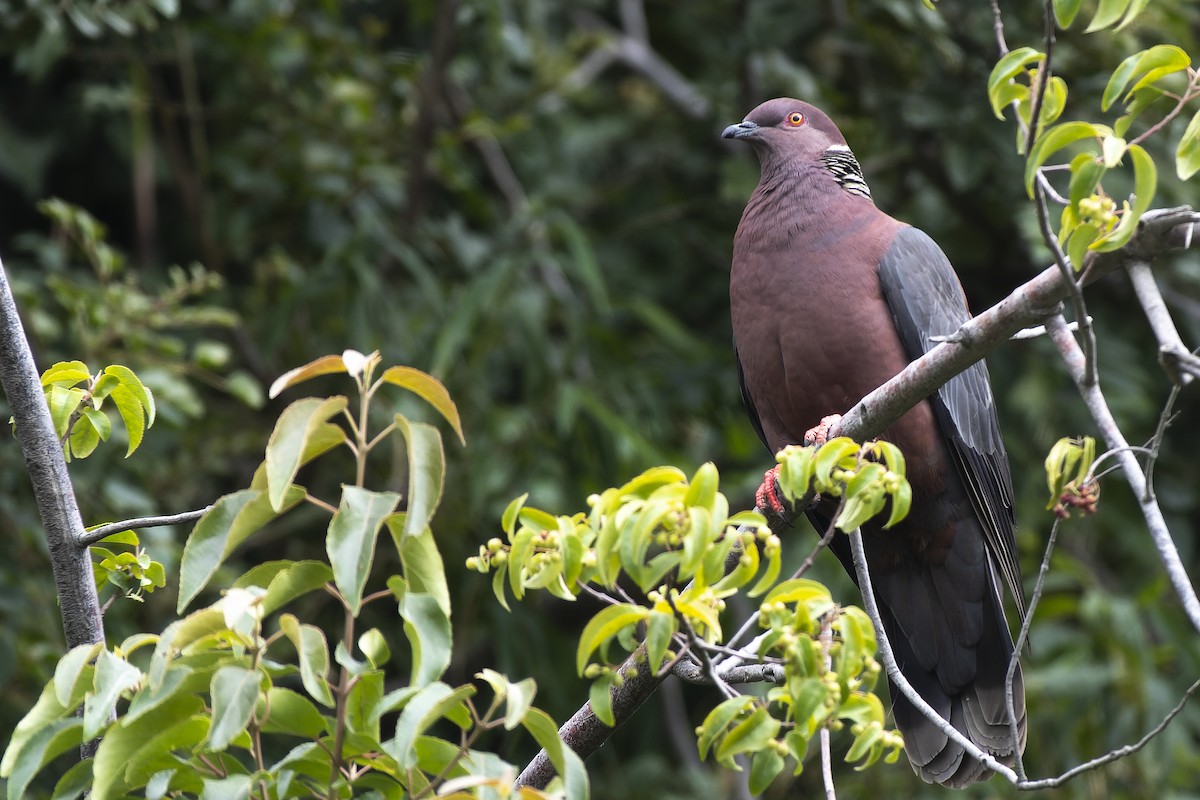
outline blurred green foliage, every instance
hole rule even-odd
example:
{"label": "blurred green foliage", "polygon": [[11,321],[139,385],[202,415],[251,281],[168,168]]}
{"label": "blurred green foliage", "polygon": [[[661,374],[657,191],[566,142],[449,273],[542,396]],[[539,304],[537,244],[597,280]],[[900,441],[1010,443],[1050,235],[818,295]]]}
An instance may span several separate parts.
{"label": "blurred green foliage", "polygon": [[[350,346],[431,371],[458,400],[469,447],[450,456],[447,497],[437,521],[459,615],[456,681],[484,665],[537,679],[548,712],[565,718],[587,694],[571,669],[571,646],[588,615],[555,605],[499,610],[485,584],[455,565],[496,530],[505,502],[525,490],[539,506],[559,511],[654,464],[717,462],[734,506],[749,506],[762,470],[772,465],[740,411],[729,341],[726,283],[731,238],[758,167],[717,139],[718,132],[768,96],[798,95],[827,109],[855,148],[881,208],[930,232],[959,268],[974,309],[987,307],[1048,262],[1024,188],[1011,125],[994,119],[985,88],[997,53],[989,4],[944,0],[933,12],[914,0],[619,2],[615,0],[428,0],[369,2],[11,0],[0,5],[0,245],[41,366],[75,358],[128,365],[153,389],[161,419],[133,460],[108,447],[72,467],[87,523],[198,508],[248,480],[281,402],[255,409],[263,388],[287,367]],[[1138,737],[1167,711],[1200,669],[1196,635],[1179,612],[1125,487],[1107,480],[1097,517],[1067,523],[1027,657],[1030,772],[1047,775]],[[20,454],[12,441],[0,451],[0,524],[10,553],[0,566],[0,735],[31,706],[62,646],[50,575]],[[1019,547],[1031,574],[1052,521],[1044,506],[1042,460],[1059,437],[1094,432],[1047,341],[1006,346],[990,361],[1018,492]],[[737,796],[737,776],[696,765],[685,689],[664,691],[591,765],[597,797]],[[1131,312],[1122,275],[1089,290],[1105,391],[1131,442],[1149,439],[1168,391],[1146,323]],[[1196,54],[1200,8],[1183,0],[1161,0],[1117,35],[1061,32],[1054,60],[1072,87],[1063,118],[1095,118],[1107,77],[1127,54],[1167,41]],[[1189,708],[1141,753],[1051,793],[1055,797],[1195,797],[1200,708]],[[1156,473],[1158,493],[1188,565],[1197,566],[1197,430],[1176,424]],[[86,247],[37,210],[51,196],[92,212],[125,262],[121,277],[105,277]],[[1188,343],[1200,338],[1200,259],[1180,255],[1158,273]],[[935,794],[900,766],[838,775],[845,796]],[[117,603],[106,616],[112,640],[172,614],[171,586],[139,603]],[[166,330],[135,322],[183,280],[204,283],[175,306],[224,310]],[[301,520],[254,545],[246,559],[301,558],[322,545]],[[1041,19],[1035,6],[1005,7],[1008,44],[1040,46]],[[183,532],[156,528],[140,537],[172,582]],[[657,60],[636,59],[614,34],[644,24]],[[1156,205],[1187,202],[1189,190],[1161,168]],[[794,785],[781,780],[766,797],[815,793],[820,771],[808,770]],[[1167,165],[1186,117],[1146,148]],[[853,603],[857,595],[834,564],[821,576]],[[403,489],[402,453],[374,466]],[[996,781],[967,796],[1009,796]],[[134,314],[117,300],[141,297],[151,306]],[[1185,421],[1197,410],[1187,391],[1177,407]]]}

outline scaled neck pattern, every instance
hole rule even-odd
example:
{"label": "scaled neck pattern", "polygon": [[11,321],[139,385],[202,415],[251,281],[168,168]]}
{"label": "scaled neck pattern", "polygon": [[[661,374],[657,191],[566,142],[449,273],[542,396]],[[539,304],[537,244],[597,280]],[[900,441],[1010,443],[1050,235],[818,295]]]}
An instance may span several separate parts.
{"label": "scaled neck pattern", "polygon": [[828,147],[822,154],[821,158],[823,166],[832,174],[839,185],[849,193],[871,199],[871,192],[866,182],[859,164],[848,146],[839,144]]}

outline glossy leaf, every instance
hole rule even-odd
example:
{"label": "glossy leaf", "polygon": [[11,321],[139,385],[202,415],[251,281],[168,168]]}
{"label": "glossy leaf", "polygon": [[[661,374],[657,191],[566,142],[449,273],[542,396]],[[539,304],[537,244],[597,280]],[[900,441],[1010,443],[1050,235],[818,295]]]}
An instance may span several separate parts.
{"label": "glossy leaf", "polygon": [[289,488],[293,482],[310,441],[331,417],[342,412],[347,406],[347,399],[341,395],[324,399],[316,398],[304,398],[293,403],[280,415],[266,447],[265,472],[268,493],[272,507],[278,510],[282,509]]}
{"label": "glossy leaf", "polygon": [[87,698],[84,705],[84,723],[83,736],[89,740],[94,738],[107,723],[115,711],[116,705],[122,694],[136,686],[141,682],[143,676],[141,670],[106,650],[102,650],[97,658],[93,692]]}
{"label": "glossy leaf", "polygon": [[341,503],[329,525],[326,546],[337,587],[348,603],[353,614],[357,615],[361,607],[363,593],[373,560],[378,534],[386,518],[393,513],[401,497],[392,492],[374,492],[354,486],[343,486]]}
{"label": "glossy leaf", "polygon": [[209,750],[220,751],[228,747],[234,738],[245,730],[259,698],[260,676],[257,670],[230,665],[222,667],[213,675],[210,690],[212,705],[212,720],[207,746]]}
{"label": "glossy leaf", "polygon": [[1029,196],[1033,198],[1033,185],[1038,171],[1050,157],[1065,147],[1080,140],[1089,138],[1100,139],[1112,134],[1111,129],[1103,125],[1079,121],[1059,124],[1044,132],[1035,142],[1027,159],[1025,177],[1025,184]]}
{"label": "glossy leaf", "polygon": [[[996,63],[988,80],[987,91],[993,112],[998,119],[1004,119],[1003,109],[1016,98],[1010,90],[1016,77],[1025,73],[1031,65],[1039,63],[1045,59],[1045,54],[1030,47],[1021,47],[1009,52]],[[1020,87],[1027,92],[1028,87]]]}
{"label": "glossy leaf", "polygon": [[309,699],[289,689],[278,687],[271,687],[266,694],[266,703],[260,705],[259,712],[263,733],[280,733],[308,739],[316,739],[329,730],[330,724]]}
{"label": "glossy leaf", "polygon": [[1174,45],[1157,45],[1150,48],[1131,55],[1124,59],[1113,73],[1104,91],[1101,102],[1101,108],[1106,111],[1121,95],[1131,80],[1138,79],[1126,96],[1128,96],[1167,75],[1186,70],[1191,65],[1191,59],[1185,51]]}
{"label": "glossy leaf", "polygon": [[582,675],[592,653],[624,629],[634,625],[646,618],[650,612],[645,608],[629,604],[619,604],[605,607],[589,621],[585,628],[578,645],[576,662],[577,674]]}
{"label": "glossy leaf", "polygon": [[452,634],[450,622],[435,598],[430,595],[409,590],[405,593],[399,604],[399,612],[404,622],[404,631],[412,649],[412,671],[410,681],[412,685],[422,686],[439,679],[448,667],[452,653]]}
{"label": "glossy leaf", "polygon": [[433,426],[408,420],[398,413],[393,419],[406,441],[408,460],[408,486],[405,535],[413,535],[427,529],[440,501],[445,477],[445,457],[440,434]]}
{"label": "glossy leaf", "polygon": [[1069,28],[1082,6],[1082,0],[1053,0],[1053,9],[1058,25],[1063,29]]}
{"label": "glossy leaf", "polygon": [[436,599],[444,615],[449,619],[451,615],[451,604],[448,586],[446,580],[444,563],[431,530],[427,528],[417,533],[405,535],[407,524],[404,514],[392,514],[386,521],[400,557],[405,580],[412,591],[428,594]]}
{"label": "glossy leaf", "polygon": [[1188,124],[1177,146],[1176,153],[1176,171],[1180,180],[1186,180],[1200,170],[1200,111],[1197,111]]}
{"label": "glossy leaf", "polygon": [[203,715],[203,700],[193,695],[180,695],[131,723],[123,721],[110,728],[101,740],[95,755],[92,800],[106,800],[124,796],[129,787],[125,784],[125,775],[128,768],[139,763],[146,763],[173,750],[190,748],[202,741],[207,734],[208,720]]}
{"label": "glossy leaf", "polygon": [[1100,0],[1097,10],[1089,26],[1085,29],[1085,33],[1091,33],[1114,25],[1125,12],[1131,0]]}
{"label": "glossy leaf", "polygon": [[521,722],[549,757],[556,770],[563,780],[563,786],[566,800],[587,800],[590,794],[586,771],[580,757],[562,742],[556,725],[551,717],[539,709],[531,708]]}
{"label": "glossy leaf", "polygon": [[334,699],[328,683],[329,657],[328,645],[323,631],[315,626],[307,624],[301,624],[297,618],[290,614],[285,614],[280,617],[280,628],[291,641],[299,656],[302,682],[305,689],[312,698],[328,707],[334,707]]}
{"label": "glossy leaf", "polygon": [[84,740],[82,734],[83,723],[77,716],[57,720],[40,729],[24,743],[10,773],[7,774],[7,797],[11,800],[26,797],[26,790],[34,778],[48,763],[69,750],[77,748]]}
{"label": "glossy leaf", "polygon": [[242,490],[219,498],[197,523],[186,542],[180,562],[180,579],[177,612],[181,613],[203,589],[227,557],[243,542],[273,519],[302,501],[305,495],[304,490],[293,485],[288,487],[277,510],[272,505],[264,492],[252,489]]}
{"label": "glossy leaf", "polygon": [[417,764],[415,745],[418,737],[437,721],[450,713],[453,708],[475,693],[474,686],[466,685],[453,689],[442,682],[434,682],[422,688],[410,698],[402,710],[396,726],[396,733],[393,739],[384,743],[384,750],[404,769],[410,769]]}

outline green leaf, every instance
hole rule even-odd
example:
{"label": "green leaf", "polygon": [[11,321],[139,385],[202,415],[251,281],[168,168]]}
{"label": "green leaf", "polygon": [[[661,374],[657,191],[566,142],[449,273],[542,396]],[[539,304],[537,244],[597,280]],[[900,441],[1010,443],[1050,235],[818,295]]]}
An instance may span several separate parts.
{"label": "green leaf", "polygon": [[706,462],[696,472],[690,482],[683,501],[686,507],[698,506],[707,509],[711,509],[715,500],[718,489],[719,481],[718,471],[712,462]]}
{"label": "green leaf", "polygon": [[281,393],[284,389],[322,375],[347,372],[345,364],[341,355],[327,355],[286,372],[274,381],[268,391],[268,397],[273,399]]}
{"label": "green leaf", "polygon": [[80,361],[69,361],[65,362],[59,362],[46,369],[41,375],[40,382],[43,387],[55,384],[68,388],[77,384],[91,381],[91,374],[86,364]]}
{"label": "green leaf", "polygon": [[396,426],[404,436],[407,445],[409,481],[407,502],[405,534],[412,535],[420,532],[428,527],[441,499],[445,475],[445,457],[440,434],[435,427],[423,423],[411,422],[398,413],[394,419]]}
{"label": "green leaf", "polygon": [[266,585],[267,591],[261,602],[261,610],[264,617],[283,607],[298,597],[321,588],[333,580],[332,570],[325,562],[312,560],[306,560],[297,562],[283,561],[266,562],[250,570],[234,583],[235,588]]}
{"label": "green leaf", "polygon": [[1090,25],[1085,29],[1085,33],[1091,33],[1111,26],[1116,23],[1125,12],[1131,0],[1101,0]]}
{"label": "green leaf", "polygon": [[648,609],[630,604],[616,604],[603,609],[588,622],[580,639],[577,651],[577,674],[582,675],[591,655],[594,651],[626,628],[633,626],[647,617],[650,613]]}
{"label": "green leaf", "polygon": [[70,707],[72,698],[78,696],[79,691],[86,691],[87,687],[79,687],[80,680],[84,673],[85,668],[104,647],[102,643],[77,645],[62,657],[56,667],[52,683],[56,700],[61,707]]}
{"label": "green leaf", "polygon": [[357,616],[361,607],[362,597],[373,560],[377,537],[385,519],[393,513],[401,497],[391,492],[373,492],[356,486],[344,485],[340,506],[329,524],[326,546],[336,585],[348,603],[353,614]]}
{"label": "green leaf", "polygon": [[1101,139],[1112,134],[1112,130],[1104,125],[1077,121],[1058,124],[1045,132],[1035,141],[1027,160],[1025,176],[1025,184],[1029,196],[1033,198],[1033,187],[1038,171],[1052,155],[1067,146],[1082,139],[1089,138]]}
{"label": "green leaf", "polygon": [[[373,742],[378,742],[380,738],[379,719],[382,712],[380,708],[383,697],[384,673],[379,670],[372,670],[361,674],[357,677],[349,694],[346,705],[346,714],[347,726],[352,733],[364,736]],[[378,749],[376,744],[371,749]]]}
{"label": "green leaf", "polygon": [[76,748],[84,741],[82,734],[83,723],[77,716],[56,720],[38,731],[24,743],[8,777],[7,796],[11,800],[26,797],[25,792],[29,784],[41,769],[57,757],[71,749]]}
{"label": "green leaf", "polygon": [[47,400],[56,435],[60,438],[66,435],[71,418],[87,394],[81,389],[75,388],[67,388],[57,385],[52,385],[47,393]]}
{"label": "green leaf", "polygon": [[129,442],[126,454],[127,458],[139,447],[143,439],[146,426],[146,420],[144,407],[130,390],[126,386],[122,385],[114,388],[109,396],[115,405],[127,431]]}
{"label": "green leaf", "polygon": [[430,595],[410,590],[405,593],[399,605],[399,612],[404,621],[404,631],[412,649],[412,670],[410,683],[415,686],[423,686],[439,679],[448,667],[452,653],[452,634],[450,621],[435,598]]}
{"label": "green leaf", "polygon": [[97,658],[93,692],[87,697],[84,707],[84,737],[88,740],[94,738],[114,714],[116,705],[122,693],[138,685],[143,677],[142,671],[104,649]]}
{"label": "green leaf", "polygon": [[1092,195],[1107,168],[1090,153],[1080,153],[1071,162],[1071,177],[1069,185],[1069,202],[1071,206],[1077,208],[1081,200]]}
{"label": "green leaf", "polygon": [[376,628],[372,628],[359,637],[358,642],[359,648],[364,654],[373,668],[378,668],[387,663],[391,654],[386,640],[381,632]]}
{"label": "green leaf", "polygon": [[293,485],[288,487],[278,508],[273,506],[264,492],[252,489],[242,490],[221,497],[197,522],[184,547],[180,562],[179,598],[176,613],[181,613],[203,589],[224,561],[241,543],[268,523],[303,500],[306,493],[302,488]]}
{"label": "green leaf", "polygon": [[756,752],[762,749],[780,732],[780,722],[769,714],[766,708],[759,706],[751,714],[736,725],[727,735],[722,738],[716,749],[715,755],[719,763],[727,765],[732,764],[734,756],[744,753]]}
{"label": "green leaf", "polygon": [[291,641],[299,656],[302,682],[310,696],[327,707],[333,707],[335,703],[328,683],[329,653],[327,642],[323,631],[316,626],[300,623],[294,615],[284,613],[279,620],[280,628]]}
{"label": "green leaf", "polygon": [[1197,112],[1190,121],[1179,142],[1176,152],[1176,171],[1180,180],[1187,180],[1198,171],[1200,171],[1200,111]]}
{"label": "green leaf", "polygon": [[855,455],[861,447],[857,443],[847,437],[838,437],[827,442],[818,449],[814,459],[814,476],[819,486],[823,484],[827,485],[831,480],[831,473],[841,461]]}
{"label": "green leaf", "polygon": [[62,774],[54,789],[51,800],[77,800],[85,795],[92,785],[92,759],[88,758],[75,764]]}
{"label": "green leaf", "polygon": [[316,739],[330,730],[331,724],[309,699],[289,689],[277,687],[273,687],[268,690],[265,703],[260,710],[263,733],[279,733],[307,739]]}
{"label": "green leaf", "polygon": [[1060,28],[1065,29],[1069,28],[1081,8],[1083,0],[1053,0],[1053,5],[1054,13]]}
{"label": "green leaf", "polygon": [[563,743],[559,735],[557,726],[549,715],[537,708],[531,708],[524,718],[522,723],[549,757],[551,762],[562,779],[567,800],[587,800],[590,790],[588,784],[587,774],[582,761],[577,754]]}
{"label": "green leaf", "polygon": [[278,510],[282,508],[288,489],[291,485],[301,464],[309,442],[324,426],[331,417],[342,412],[347,406],[347,399],[341,395],[324,399],[305,398],[292,403],[280,416],[268,442],[265,458],[267,487],[272,507]]}
{"label": "green leaf", "polygon": [[[1021,47],[1008,53],[997,62],[988,80],[987,92],[991,103],[993,112],[998,119],[1003,119],[1003,108],[1015,99],[1011,91],[1012,81],[1019,75],[1023,74],[1032,64],[1039,63],[1045,59],[1045,54],[1029,47]],[[1027,87],[1020,87],[1027,91]]]}
{"label": "green leaf", "polygon": [[260,683],[260,676],[257,670],[230,665],[219,668],[213,676],[210,689],[213,709],[207,748],[212,751],[223,751],[240,734],[245,730],[258,700]]}
{"label": "green leaf", "polygon": [[403,534],[407,526],[404,514],[392,514],[386,521],[401,560],[405,580],[412,591],[428,594],[435,598],[448,620],[451,616],[451,604],[448,586],[446,581],[444,564],[430,528],[411,535]]}
{"label": "green leaf", "polygon": [[710,712],[701,725],[697,743],[700,759],[706,758],[709,750],[726,732],[735,719],[756,702],[753,697],[740,695],[723,701]]}
{"label": "green leaf", "polygon": [[206,777],[203,781],[203,790],[200,794],[198,800],[248,800],[253,786],[252,775],[231,775],[223,778],[216,778]]}
{"label": "green leaf", "polygon": [[91,800],[111,800],[124,796],[130,787],[125,780],[127,770],[178,749],[189,749],[201,742],[207,733],[208,721],[203,715],[204,707],[201,699],[193,695],[180,695],[165,703],[132,723],[122,720],[108,730],[100,741],[94,761],[94,780]]}
{"label": "green leaf", "polygon": [[615,715],[612,706],[612,689],[616,680],[616,674],[606,671],[597,677],[591,684],[589,688],[589,704],[593,712],[599,720],[609,727],[616,727]]}
{"label": "green leaf", "polygon": [[751,794],[757,796],[766,791],[785,765],[785,758],[773,749],[768,747],[756,752],[752,758],[749,779],[749,789]]}
{"label": "green leaf", "polygon": [[415,745],[418,737],[437,721],[451,712],[453,708],[475,693],[474,686],[466,685],[453,689],[442,682],[434,682],[422,688],[408,700],[399,717],[394,738],[383,744],[384,750],[405,770],[410,769],[417,764]]}
{"label": "green leaf", "polygon": [[156,408],[152,393],[141,381],[132,370],[120,365],[112,365],[105,368],[102,377],[111,377],[116,379],[122,387],[132,395],[137,404],[141,407],[146,419],[146,427],[152,427],[156,418]]}
{"label": "green leaf", "polygon": [[415,368],[404,366],[394,366],[387,369],[380,377],[381,381],[404,388],[422,398],[449,422],[460,440],[461,444],[465,446],[465,439],[457,407],[443,384],[432,376]]}
{"label": "green leaf", "polygon": [[1185,70],[1191,65],[1191,59],[1185,51],[1175,45],[1158,45],[1129,56],[1122,61],[1109,80],[1102,97],[1101,108],[1105,111],[1120,97],[1128,83],[1136,76],[1142,76],[1129,91],[1127,97],[1164,76]]}
{"label": "green leaf", "polygon": [[510,539],[515,532],[517,519],[522,507],[528,498],[530,493],[526,493],[512,500],[503,512],[502,519],[502,528]]}
{"label": "green leaf", "polygon": [[1132,0],[1128,10],[1123,20],[1114,30],[1119,32],[1136,20],[1149,4],[1150,0]]}
{"label": "green leaf", "polygon": [[1136,231],[1138,222],[1153,201],[1157,183],[1157,169],[1152,157],[1139,145],[1129,145],[1127,151],[1133,163],[1135,179],[1135,186],[1132,205],[1127,203],[1118,226],[1106,235],[1090,245],[1091,249],[1101,252],[1112,251],[1126,244],[1133,236]]}

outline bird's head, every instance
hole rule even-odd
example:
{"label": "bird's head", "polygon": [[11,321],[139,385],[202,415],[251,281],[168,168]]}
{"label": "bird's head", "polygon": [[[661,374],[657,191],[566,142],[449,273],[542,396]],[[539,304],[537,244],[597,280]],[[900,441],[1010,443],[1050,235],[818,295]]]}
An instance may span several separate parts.
{"label": "bird's head", "polygon": [[743,140],[751,143],[760,154],[768,153],[777,157],[789,157],[811,160],[819,159],[830,147],[846,149],[846,141],[836,126],[826,114],[810,104],[791,98],[776,98],[763,103],[748,114],[743,121],[725,128],[721,138]]}
{"label": "bird's head", "polygon": [[824,112],[808,103],[791,98],[776,98],[759,105],[741,122],[725,128],[721,138],[743,140],[753,144],[762,165],[763,180],[790,172],[798,164],[821,164],[844,190],[852,194],[870,198],[870,192],[858,163],[849,149],[845,139],[834,123]]}

